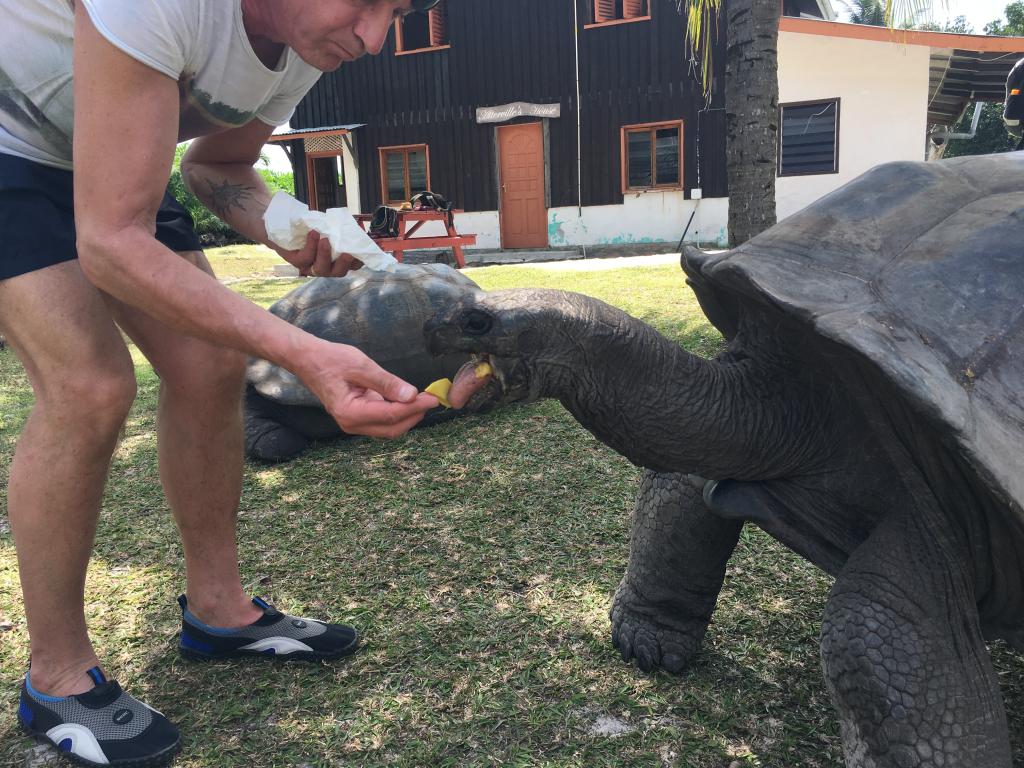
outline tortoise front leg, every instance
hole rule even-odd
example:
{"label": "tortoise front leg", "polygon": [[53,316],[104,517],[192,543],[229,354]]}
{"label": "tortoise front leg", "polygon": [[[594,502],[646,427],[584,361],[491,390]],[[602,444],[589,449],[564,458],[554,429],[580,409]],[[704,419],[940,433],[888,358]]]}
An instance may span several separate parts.
{"label": "tortoise front leg", "polygon": [[262,396],[250,386],[246,388],[244,403],[245,454],[248,458],[270,463],[276,463],[291,460],[306,450],[310,443],[309,438],[296,429],[283,423],[286,417],[286,408]]}
{"label": "tortoise front leg", "polygon": [[981,632],[966,548],[943,531],[943,521],[913,512],[900,514],[884,522],[852,556],[834,586],[823,620],[821,650],[826,679],[839,715],[847,768],[1012,768],[1007,722],[1000,693]]}
{"label": "tortoise front leg", "polygon": [[644,476],[634,511],[629,566],[617,590],[611,612],[612,640],[626,662],[634,658],[645,672],[658,667],[672,673],[681,673],[700,649],[723,582],[726,565],[738,541],[743,522],[722,519],[709,511],[700,492],[683,475],[648,472]]}

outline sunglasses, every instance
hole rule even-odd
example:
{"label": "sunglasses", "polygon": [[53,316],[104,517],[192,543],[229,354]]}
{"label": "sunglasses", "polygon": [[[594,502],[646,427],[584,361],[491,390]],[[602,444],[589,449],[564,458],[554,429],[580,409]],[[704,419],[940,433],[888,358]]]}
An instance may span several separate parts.
{"label": "sunglasses", "polygon": [[424,13],[429,11],[435,7],[440,3],[440,0],[412,0],[411,7],[415,12]]}

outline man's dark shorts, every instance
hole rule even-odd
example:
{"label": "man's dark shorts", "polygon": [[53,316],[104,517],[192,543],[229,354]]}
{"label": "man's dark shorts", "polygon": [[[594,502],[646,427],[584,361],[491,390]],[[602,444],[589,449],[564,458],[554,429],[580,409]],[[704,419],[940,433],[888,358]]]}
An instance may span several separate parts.
{"label": "man's dark shorts", "polygon": [[[54,168],[10,155],[0,154],[0,281],[72,260],[77,258],[73,202],[73,172]],[[199,251],[202,247],[189,214],[169,193],[165,193],[156,219],[156,239],[173,251]]]}

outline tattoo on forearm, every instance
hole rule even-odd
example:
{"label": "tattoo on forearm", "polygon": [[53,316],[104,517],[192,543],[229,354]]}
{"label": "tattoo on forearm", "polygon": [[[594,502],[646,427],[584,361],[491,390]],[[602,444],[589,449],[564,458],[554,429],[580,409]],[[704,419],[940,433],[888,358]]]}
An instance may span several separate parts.
{"label": "tattoo on forearm", "polygon": [[255,200],[255,188],[242,184],[232,184],[226,178],[221,185],[207,179],[206,182],[209,187],[209,192],[207,202],[211,210],[219,217],[223,219],[234,209],[246,211],[245,203]]}

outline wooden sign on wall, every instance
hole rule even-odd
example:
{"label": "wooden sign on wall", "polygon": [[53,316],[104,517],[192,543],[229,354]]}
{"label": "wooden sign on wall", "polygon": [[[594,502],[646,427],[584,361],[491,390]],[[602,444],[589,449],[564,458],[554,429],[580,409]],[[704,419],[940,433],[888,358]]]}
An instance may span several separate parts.
{"label": "wooden sign on wall", "polygon": [[507,105],[492,107],[477,108],[477,124],[500,123],[522,117],[560,118],[561,107],[560,103],[548,104],[534,104],[522,102],[516,102]]}

